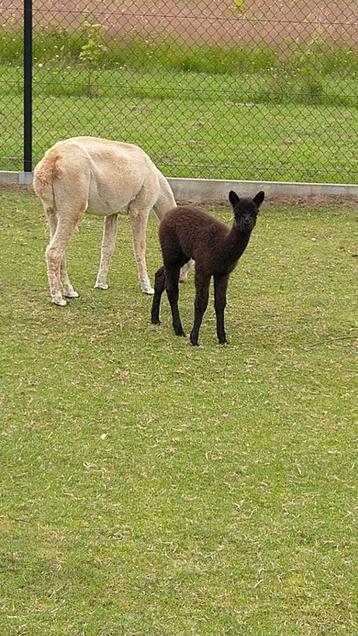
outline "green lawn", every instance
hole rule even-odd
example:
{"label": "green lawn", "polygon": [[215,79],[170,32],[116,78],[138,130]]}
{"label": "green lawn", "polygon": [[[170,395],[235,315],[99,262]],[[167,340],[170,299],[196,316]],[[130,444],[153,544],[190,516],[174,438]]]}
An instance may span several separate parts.
{"label": "green lawn", "polygon": [[[50,304],[44,262],[47,231],[40,206],[31,193],[1,189],[0,193],[1,307],[0,408],[1,437],[0,576],[0,633],[5,636],[297,636],[356,634],[358,630],[355,582],[357,569],[355,427],[353,335],[355,242],[353,208],[342,203],[285,205],[265,203],[250,244],[230,282],[227,315],[228,348],[217,345],[212,298],[204,319],[199,349],[172,334],[168,304],[163,298],[162,325],[154,328],[149,321],[151,299],[139,291],[132,252],[129,219],[121,218],[117,250],[110,272],[108,292],[93,289],[98,263],[102,224],[95,218],[85,218],[69,250],[69,272],[82,297],[61,309]],[[183,326],[188,330],[193,319],[193,276],[180,289]],[[151,278],[160,263],[156,219],[149,226],[148,261]],[[228,207],[210,211],[230,223]]]}
{"label": "green lawn", "polygon": [[[93,74],[90,90],[88,72],[75,67],[56,71],[46,67],[34,71],[33,129],[34,133],[34,164],[40,159],[46,149],[60,139],[81,134],[92,135],[127,141],[141,145],[151,156],[160,169],[169,176],[238,179],[355,183],[357,179],[357,82],[352,78],[337,75],[325,77],[323,90],[327,93],[318,103],[296,79],[261,71],[254,74],[213,74],[165,70],[106,70]],[[0,162],[0,169],[22,169],[22,105],[21,70],[2,66],[1,70],[3,89],[0,94],[0,112],[3,117],[3,131]]]}

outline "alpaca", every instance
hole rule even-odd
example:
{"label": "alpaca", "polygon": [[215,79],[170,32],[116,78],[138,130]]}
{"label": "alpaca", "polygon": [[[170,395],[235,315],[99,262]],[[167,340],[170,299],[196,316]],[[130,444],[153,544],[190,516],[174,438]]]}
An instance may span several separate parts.
{"label": "alpaca", "polygon": [[[146,240],[146,228],[150,209],[153,207],[159,219],[163,218],[166,212],[176,204],[172,191],[166,179],[143,150],[135,145],[92,137],[77,137],[58,142],[48,150],[35,168],[33,186],[43,205],[50,229],[50,242],[46,251],[47,271],[52,302],[61,306],[66,306],[66,299],[80,296],[74,289],[67,274],[65,250],[81,218],[85,212],[104,217],[104,224],[100,263],[95,288],[108,289],[107,276],[110,259],[114,250],[117,231],[117,217],[119,212],[130,214],[133,234],[133,245],[140,285],[145,294],[154,294],[148,275],[145,258]],[[186,279],[188,267],[182,273],[182,280]]]}
{"label": "alpaca", "polygon": [[258,212],[265,196],[263,191],[258,192],[254,198],[239,198],[235,191],[230,191],[229,199],[233,209],[234,219],[231,231],[227,226],[200,210],[190,207],[177,207],[167,213],[159,226],[159,235],[164,265],[155,274],[155,292],[152,305],[151,320],[153,324],[160,324],[159,313],[162,294],[165,288],[171,308],[174,332],[178,336],[185,336],[181,322],[178,307],[179,288],[178,283],[180,268],[192,258],[195,262],[195,284],[196,288],[194,324],[190,336],[191,345],[198,345],[199,331],[208,302],[210,278],[214,277],[214,288],[217,335],[220,344],[227,344],[224,323],[224,311],[226,304],[226,293],[230,274],[248,245],[252,230],[255,226]]}

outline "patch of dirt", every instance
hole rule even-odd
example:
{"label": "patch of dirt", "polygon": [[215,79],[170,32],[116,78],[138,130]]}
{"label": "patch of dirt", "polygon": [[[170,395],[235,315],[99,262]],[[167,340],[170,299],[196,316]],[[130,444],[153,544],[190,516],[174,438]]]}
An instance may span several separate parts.
{"label": "patch of dirt", "polygon": [[[236,0],[245,10],[240,11],[233,0],[132,0],[78,0],[34,0],[33,5],[34,25],[69,28],[76,29],[83,23],[85,12],[90,11],[93,16],[92,20],[105,26],[110,35],[127,39],[138,35],[144,38],[167,38],[196,43],[229,43],[233,45],[242,42],[260,42],[282,44],[288,40],[304,41],[316,37],[331,42],[353,46],[358,46],[358,2],[354,0],[334,0],[327,2],[312,0],[278,0],[269,2],[265,0]],[[1,26],[21,25],[23,0],[0,0],[0,14]]]}

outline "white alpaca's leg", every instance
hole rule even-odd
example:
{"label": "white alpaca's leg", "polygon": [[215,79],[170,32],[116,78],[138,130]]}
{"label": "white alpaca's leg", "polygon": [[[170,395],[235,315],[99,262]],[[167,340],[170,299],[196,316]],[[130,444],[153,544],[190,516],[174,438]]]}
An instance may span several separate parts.
{"label": "white alpaca's leg", "polygon": [[[63,289],[63,293],[65,297],[74,298],[80,295],[74,290],[67,273],[66,263],[66,259],[65,254],[61,260],[60,267],[59,278]],[[50,232],[50,242],[55,235],[57,227],[57,216],[56,212],[53,207],[44,207],[48,221]]]}
{"label": "white alpaca's leg", "polygon": [[133,248],[137,266],[139,280],[142,291],[147,294],[154,294],[154,290],[151,285],[148,275],[145,258],[146,246],[146,230],[150,208],[139,208],[131,204],[130,209],[133,237]]}
{"label": "white alpaca's leg", "polygon": [[50,239],[51,241],[56,231],[57,225],[57,216],[55,211],[53,207],[51,207],[44,205],[44,209],[48,222],[50,234]]}
{"label": "white alpaca's leg", "polygon": [[61,287],[61,270],[62,264],[65,254],[65,250],[74,232],[79,220],[80,213],[76,213],[70,212],[65,218],[57,217],[57,226],[54,234],[46,250],[47,271],[51,296],[53,303],[64,307],[67,303],[62,294]]}
{"label": "white alpaca's leg", "polygon": [[103,289],[108,289],[107,278],[109,263],[114,251],[115,247],[118,223],[117,222],[117,213],[106,217],[104,222],[100,264],[95,285],[96,288]]}
{"label": "white alpaca's leg", "polygon": [[75,291],[68,276],[67,270],[66,257],[64,253],[61,261],[60,268],[60,278],[63,290],[63,295],[67,298],[79,298],[79,292]]}
{"label": "white alpaca's leg", "polygon": [[181,268],[180,272],[180,276],[179,278],[180,282],[187,282],[188,274],[190,270],[194,265],[194,261],[195,260],[191,259]]}
{"label": "white alpaca's leg", "polygon": [[44,208],[48,221],[50,233],[50,242],[46,250],[47,273],[52,301],[56,304],[61,305],[66,305],[66,302],[62,296],[60,280],[60,260],[57,259],[57,253],[50,249],[57,229],[57,216],[54,208],[44,206]]}

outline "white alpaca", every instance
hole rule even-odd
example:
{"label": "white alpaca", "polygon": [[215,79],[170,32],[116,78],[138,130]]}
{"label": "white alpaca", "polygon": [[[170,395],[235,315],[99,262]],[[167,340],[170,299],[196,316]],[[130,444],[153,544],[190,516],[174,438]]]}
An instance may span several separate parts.
{"label": "white alpaca", "polygon": [[[86,212],[105,217],[100,264],[95,287],[107,290],[107,277],[109,262],[115,247],[118,213],[130,213],[133,233],[133,245],[141,289],[148,294],[154,293],[148,277],[145,259],[146,239],[146,229],[150,208],[154,209],[160,220],[170,208],[176,207],[174,196],[166,179],[143,150],[135,145],[91,137],[77,137],[58,142],[49,149],[34,170],[33,186],[44,207],[50,230],[50,242],[46,251],[47,270],[52,303],[63,306],[67,304],[65,298],[75,298],[79,295],[74,289],[67,274],[65,250],[82,216]],[[187,275],[187,267],[182,273],[183,281]]]}

